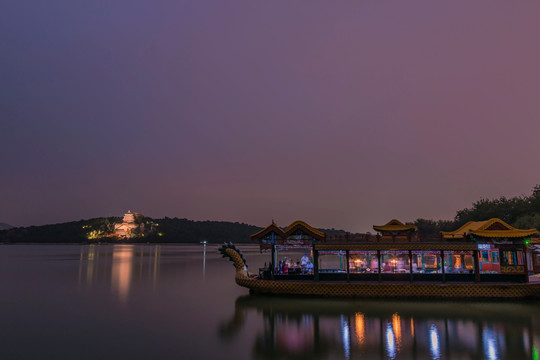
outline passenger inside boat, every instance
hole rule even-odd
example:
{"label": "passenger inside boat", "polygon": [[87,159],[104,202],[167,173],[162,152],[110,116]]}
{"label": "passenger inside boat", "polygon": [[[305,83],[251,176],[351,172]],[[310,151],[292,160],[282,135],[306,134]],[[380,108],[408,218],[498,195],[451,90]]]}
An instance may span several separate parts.
{"label": "passenger inside boat", "polygon": [[303,271],[304,271],[304,274],[311,275],[313,274],[314,266],[312,262],[308,259],[308,261]]}

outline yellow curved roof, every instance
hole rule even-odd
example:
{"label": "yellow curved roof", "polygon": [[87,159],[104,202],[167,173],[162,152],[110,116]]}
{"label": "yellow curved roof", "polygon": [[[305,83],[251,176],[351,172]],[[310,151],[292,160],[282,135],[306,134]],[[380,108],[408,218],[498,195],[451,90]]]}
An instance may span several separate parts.
{"label": "yellow curved roof", "polygon": [[325,233],[322,232],[312,227],[303,221],[298,220],[286,227],[285,232],[288,236],[296,227],[302,227],[316,235],[320,237],[325,237]]}
{"label": "yellow curved roof", "polygon": [[292,234],[295,231],[299,229],[303,230],[311,234],[312,236],[321,240],[325,238],[326,234],[314,228],[303,221],[296,221],[291,224],[285,228],[285,230],[279,227],[273,221],[269,226],[250,236],[251,240],[256,240],[261,238],[269,233],[273,231],[281,238],[286,238]]}
{"label": "yellow curved roof", "polygon": [[463,234],[467,234],[472,230],[476,230],[478,229],[488,221],[470,221],[455,230],[448,232],[441,231],[443,238],[457,238],[462,237],[465,235]]}
{"label": "yellow curved roof", "polygon": [[258,239],[273,231],[274,232],[280,237],[285,237],[284,230],[277,226],[277,225],[273,220],[270,225],[256,233],[250,236],[251,239],[254,240]]}
{"label": "yellow curved roof", "polygon": [[407,231],[416,231],[418,230],[417,226],[413,225],[406,225],[396,219],[391,219],[387,224],[378,226],[377,225],[373,225],[373,229],[376,231],[388,231],[392,232]]}
{"label": "yellow curved roof", "polygon": [[513,238],[530,236],[538,232],[537,229],[518,229],[497,218],[493,218],[485,221],[471,221],[465,224],[456,230],[451,232],[441,232],[443,238],[447,239],[463,237],[465,235],[470,234],[482,237],[502,238],[509,237],[513,237]]}
{"label": "yellow curved roof", "polygon": [[500,238],[511,237],[515,238],[522,237],[527,237],[533,235],[538,231],[535,229],[531,229],[523,230],[519,229],[510,230],[482,231],[472,231],[471,234],[482,237],[489,237]]}

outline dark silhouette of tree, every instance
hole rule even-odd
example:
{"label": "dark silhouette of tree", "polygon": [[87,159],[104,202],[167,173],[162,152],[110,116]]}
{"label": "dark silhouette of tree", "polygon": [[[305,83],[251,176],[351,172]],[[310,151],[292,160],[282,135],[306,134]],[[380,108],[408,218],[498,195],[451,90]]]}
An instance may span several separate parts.
{"label": "dark silhouette of tree", "polygon": [[424,235],[430,235],[439,233],[441,231],[451,231],[456,229],[470,221],[481,221],[493,218],[498,218],[518,228],[525,228],[523,229],[535,228],[540,229],[540,185],[536,185],[533,190],[531,196],[518,196],[509,198],[502,196],[495,199],[481,199],[473,203],[471,208],[467,208],[457,211],[454,220],[436,220],[417,219],[414,223],[419,229],[419,234]]}

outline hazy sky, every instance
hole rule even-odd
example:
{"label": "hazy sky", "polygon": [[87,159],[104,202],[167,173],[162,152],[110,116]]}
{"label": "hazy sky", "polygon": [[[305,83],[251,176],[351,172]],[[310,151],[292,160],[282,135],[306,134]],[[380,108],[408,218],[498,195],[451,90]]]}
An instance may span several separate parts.
{"label": "hazy sky", "polygon": [[185,217],[190,219],[238,221],[266,227],[273,219],[282,227],[299,218],[317,227],[363,231],[394,218],[409,222],[419,218],[448,219],[481,198],[528,194],[540,180],[540,1],[312,1],[177,1],[103,1],[55,0],[41,1],[3,0],[0,5],[0,221],[19,226],[62,222],[102,216],[120,216],[129,209],[154,217]]}

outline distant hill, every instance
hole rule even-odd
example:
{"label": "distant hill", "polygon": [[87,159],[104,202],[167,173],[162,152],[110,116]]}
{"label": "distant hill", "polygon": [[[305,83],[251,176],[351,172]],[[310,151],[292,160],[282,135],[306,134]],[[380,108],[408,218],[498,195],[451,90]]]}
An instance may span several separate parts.
{"label": "distant hill", "polygon": [[10,225],[5,223],[0,223],[0,230],[5,230],[13,228],[14,227]]}
{"label": "distant hill", "polygon": [[[195,221],[186,219],[170,218],[153,219],[145,217],[143,221],[147,229],[152,228],[152,232],[147,232],[145,236],[121,241],[133,243],[198,243],[205,240],[211,243],[218,243],[229,242],[258,244],[250,240],[250,235],[260,231],[261,227],[236,222],[212,221]],[[111,234],[114,222],[121,222],[121,217],[110,217],[106,218],[99,218],[56,224],[5,229],[0,231],[0,242],[9,243],[83,243],[106,242],[120,242],[118,238],[107,236]],[[319,229],[331,236],[345,236],[346,232],[342,230],[330,229]],[[95,236],[96,232],[99,236]]]}
{"label": "distant hill", "polygon": [[[174,243],[198,243],[205,240],[211,243],[233,242],[238,243],[250,243],[250,235],[260,230],[260,227],[236,222],[208,221],[194,221],[186,219],[170,218],[166,217],[161,219],[143,218],[147,228],[151,227],[155,230],[143,237],[129,239],[129,242]],[[97,218],[57,224],[4,229],[0,231],[0,242],[17,243],[86,243],[99,241],[104,242],[118,242],[117,238],[106,237],[105,234],[112,233],[113,223],[122,221],[120,217],[111,217],[107,218]],[[97,231],[105,235],[101,238],[89,240],[91,234]]]}

